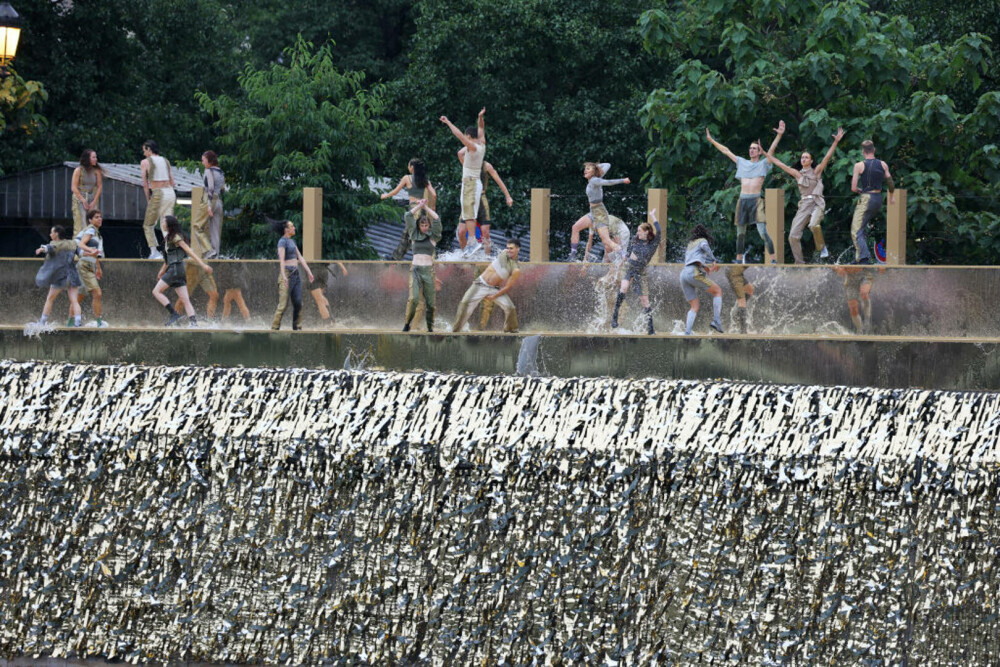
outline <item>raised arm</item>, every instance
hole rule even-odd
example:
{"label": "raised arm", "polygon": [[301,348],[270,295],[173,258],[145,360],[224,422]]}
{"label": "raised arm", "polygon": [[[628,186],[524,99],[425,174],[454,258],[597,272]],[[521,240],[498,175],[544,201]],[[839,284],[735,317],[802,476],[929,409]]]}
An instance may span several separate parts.
{"label": "raised arm", "polygon": [[439,120],[445,124],[451,131],[456,138],[460,140],[467,150],[474,152],[476,149],[475,143],[472,141],[462,132],[445,116],[441,116]]}
{"label": "raised arm", "polygon": [[407,182],[408,176],[403,176],[395,188],[387,193],[382,193],[379,198],[383,200],[385,199],[394,197],[397,194],[406,186]]}
{"label": "raised arm", "polygon": [[[802,176],[800,172],[788,166],[770,153],[765,153],[765,156],[768,161],[777,166],[783,171],[793,178],[797,180],[801,179]],[[817,177],[819,174],[817,171]]]}
{"label": "raised arm", "polygon": [[658,246],[662,238],[662,231],[661,226],[656,216],[656,207],[650,210],[649,216],[653,223],[655,230],[653,241],[653,246]]}
{"label": "raised arm", "polygon": [[484,168],[501,190],[505,197],[508,207],[512,207],[513,200],[506,186],[496,170],[490,163],[484,161]]}
{"label": "raised arm", "polygon": [[706,127],[706,137],[713,146],[723,154],[735,163],[737,161],[737,157],[725,146],[718,142],[711,136],[710,131]]}
{"label": "raised arm", "polygon": [[485,145],[486,140],[485,131],[485,114],[486,110],[484,106],[479,113],[477,118],[477,122],[479,137]]}
{"label": "raised arm", "polygon": [[605,179],[595,176],[590,179],[590,183],[602,186],[602,187],[623,184],[630,184],[631,180],[627,177],[620,179]]}
{"label": "raised arm", "polygon": [[427,188],[428,194],[428,208],[436,211],[436,207],[437,195],[436,191],[430,181],[428,179],[428,184]]}
{"label": "raised arm", "polygon": [[820,176],[828,164],[839,142],[843,137],[845,133],[843,128],[838,128],[837,132],[833,136],[833,142],[827,152],[823,159],[815,171],[817,176]]}
{"label": "raised arm", "polygon": [[786,127],[784,120],[780,120],[778,126],[779,127],[773,130],[777,134],[772,142],[770,147],[767,152],[773,154],[777,147],[785,131]]}

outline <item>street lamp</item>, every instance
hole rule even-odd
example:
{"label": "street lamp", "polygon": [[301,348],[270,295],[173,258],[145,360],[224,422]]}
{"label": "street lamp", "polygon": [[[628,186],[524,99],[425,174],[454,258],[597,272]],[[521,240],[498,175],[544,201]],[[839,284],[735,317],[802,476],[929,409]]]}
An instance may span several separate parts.
{"label": "street lamp", "polygon": [[21,20],[19,16],[12,6],[7,1],[0,3],[0,67],[5,67],[15,56],[19,40],[21,29]]}

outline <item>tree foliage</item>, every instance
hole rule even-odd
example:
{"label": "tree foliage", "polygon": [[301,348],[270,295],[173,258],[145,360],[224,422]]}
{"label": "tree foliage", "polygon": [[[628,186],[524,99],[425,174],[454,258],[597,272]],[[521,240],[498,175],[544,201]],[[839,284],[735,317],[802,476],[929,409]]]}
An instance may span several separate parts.
{"label": "tree foliage", "polygon": [[[0,136],[6,137],[16,133],[31,134],[45,124],[45,119],[40,110],[49,94],[39,81],[26,81],[10,68],[7,75],[0,78]],[[4,173],[0,167],[0,174]]]}
{"label": "tree foliage", "polygon": [[[635,25],[641,10],[631,3],[582,0],[571,4],[560,0],[524,0],[487,4],[466,0],[427,0],[419,4],[407,73],[390,86],[393,114],[389,174],[398,178],[412,156],[424,157],[439,195],[439,209],[447,228],[457,222],[460,167],[455,156],[460,145],[438,119],[444,114],[461,128],[474,124],[479,109],[487,107],[487,159],[498,169],[515,198],[515,208],[510,212],[496,197],[491,208],[500,227],[529,222],[529,192],[531,188],[550,188],[554,196],[551,240],[556,253],[568,240],[568,226],[587,209],[581,172],[583,161],[612,161],[615,175],[629,175],[637,182],[643,173],[646,141],[636,116],[648,90],[662,79],[654,58],[645,53]],[[645,203],[643,192],[635,185],[607,191],[609,201],[624,192]],[[611,208],[624,215],[620,205]]]}
{"label": "tree foliage", "polygon": [[200,92],[197,97],[202,109],[216,119],[214,125],[222,152],[221,163],[231,189],[226,206],[241,209],[238,218],[251,233],[237,241],[235,250],[246,256],[272,256],[275,238],[263,216],[301,220],[302,187],[323,187],[323,255],[344,259],[360,259],[374,256],[365,240],[364,225],[392,214],[369,189],[369,179],[375,175],[374,160],[384,149],[384,89],[380,84],[365,90],[360,72],[339,72],[328,44],[317,49],[301,37],[283,53],[283,63],[273,63],[258,70],[248,65],[239,78],[240,94],[213,96]]}
{"label": "tree foliage", "polygon": [[743,2],[735,0],[708,0],[646,11],[639,22],[645,45],[652,54],[684,58],[673,74],[674,86],[651,91],[640,115],[653,141],[646,158],[652,183],[682,188],[694,206],[690,221],[709,222],[724,234],[730,234],[736,187],[730,179],[733,167],[704,139],[705,127],[739,154],[758,136],[767,146],[775,123],[782,118],[790,125],[778,154],[789,164],[796,163],[799,150],[824,151],[838,125],[848,132],[842,149],[827,171],[828,226],[842,244],[850,244],[846,232],[853,202],[849,192],[850,164],[860,158],[859,142],[871,137],[901,187],[909,188],[910,258],[941,263],[970,263],[998,257],[1000,239],[991,235],[998,222],[996,174],[1000,166],[996,130],[1000,117],[1000,92],[982,89],[983,75],[991,70],[993,54],[989,39],[973,31],[948,42],[920,43],[908,18],[876,12],[858,0],[826,4],[818,0]]}

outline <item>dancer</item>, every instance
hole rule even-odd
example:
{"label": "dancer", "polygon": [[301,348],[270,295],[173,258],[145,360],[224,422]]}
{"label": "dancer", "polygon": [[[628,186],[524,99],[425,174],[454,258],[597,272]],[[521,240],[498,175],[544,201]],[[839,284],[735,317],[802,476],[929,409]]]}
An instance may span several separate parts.
{"label": "dancer", "polygon": [[852,219],[851,234],[855,250],[855,264],[872,264],[867,238],[867,228],[882,206],[882,185],[886,182],[889,192],[889,203],[894,205],[894,181],[885,162],[875,158],[875,146],[871,140],[865,140],[862,144],[863,160],[854,164],[851,189],[860,195]]}
{"label": "dancer", "polygon": [[737,298],[737,310],[735,316],[737,326],[739,333],[746,334],[748,329],[747,298],[753,295],[755,290],[753,284],[747,281],[745,277],[745,272],[748,266],[744,264],[735,264],[731,265],[727,273],[727,279]]}
{"label": "dancer", "polygon": [[520,274],[519,264],[517,260],[520,250],[520,241],[516,239],[507,240],[506,251],[499,254],[467,290],[460,303],[452,331],[457,332],[462,330],[468,318],[474,311],[481,300],[493,301],[503,309],[505,314],[504,332],[515,333],[519,327],[515,305],[507,294],[516,282]]}
{"label": "dancer", "polygon": [[[712,138],[710,132],[706,127],[706,136],[708,141],[737,165],[736,176],[741,182],[741,192],[735,215],[735,223],[737,227],[737,246],[736,259],[737,263],[743,262],[746,230],[747,225],[755,224],[758,232],[765,245],[765,261],[776,264],[774,244],[768,233],[764,213],[764,203],[761,195],[766,175],[772,170],[772,164],[766,160],[761,160],[762,148],[759,140],[752,143],[749,148],[749,160],[737,156],[729,149]],[[785,130],[785,121],[779,121],[779,126],[775,130],[776,136],[767,152],[773,155]]]}
{"label": "dancer", "polygon": [[[859,266],[836,266],[833,271],[843,277],[843,285],[851,319],[857,334],[871,333],[872,327],[872,304],[870,296],[876,273],[875,268],[863,268]],[[884,272],[884,267],[879,267],[879,272]]]}
{"label": "dancer", "polygon": [[690,309],[687,314],[685,334],[690,336],[700,305],[697,288],[706,289],[713,299],[713,318],[710,327],[720,333],[724,333],[721,322],[722,299],[720,287],[706,276],[719,269],[718,264],[710,246],[714,239],[708,229],[699,223],[691,231],[685,255],[685,265],[680,274],[680,283],[684,298],[688,301]]}
{"label": "dancer", "polygon": [[107,325],[102,318],[102,292],[99,282],[103,278],[103,273],[100,259],[104,257],[103,238],[100,231],[103,223],[102,211],[93,207],[86,215],[87,226],[79,233],[75,237],[78,247],[79,258],[77,268],[81,282],[81,286],[78,293],[78,301],[81,307],[88,294],[92,297],[92,308],[96,321],[96,327],[103,327]]}
{"label": "dancer", "polygon": [[575,261],[581,231],[589,227],[596,229],[606,249],[611,252],[619,251],[619,246],[611,239],[609,228],[610,222],[607,210],[603,203],[603,187],[624,184],[630,184],[630,179],[626,177],[621,179],[604,179],[610,168],[610,163],[603,163],[585,162],[583,176],[587,181],[586,192],[590,208],[590,212],[579,219],[573,225],[571,235],[571,246],[569,261]]}
{"label": "dancer", "polygon": [[208,275],[214,271],[188,246],[179,222],[175,216],[167,215],[164,219],[165,227],[164,244],[166,256],[157,276],[157,282],[152,292],[154,297],[167,311],[169,315],[164,326],[172,326],[182,318],[164,293],[168,287],[172,287],[178,296],[189,319],[189,326],[197,326],[197,320],[188,293],[184,260],[186,256],[192,258]]}
{"label": "dancer", "polygon": [[[623,257],[622,249],[627,248],[630,241],[630,232],[626,224],[619,217],[612,215],[608,216],[609,222],[608,229],[609,235],[613,243],[619,247],[619,251],[611,251],[608,246],[604,246],[602,262],[616,262],[616,259]],[[592,225],[589,230],[588,240],[583,257],[584,261],[588,258],[593,244],[594,229]]]}
{"label": "dancer", "polygon": [[79,166],[74,169],[71,181],[71,188],[73,200],[72,211],[74,223],[73,234],[78,234],[84,228],[87,213],[99,207],[103,183],[103,173],[98,161],[96,151],[88,148],[82,152]]}
{"label": "dancer", "polygon": [[275,225],[275,231],[282,231],[282,237],[278,240],[277,251],[279,266],[279,302],[272,321],[272,330],[279,330],[282,318],[290,299],[292,303],[293,314],[292,330],[301,330],[301,317],[302,305],[301,282],[298,269],[299,263],[304,269],[310,282],[314,281],[314,276],[293,239],[296,231],[294,224],[290,219]]}
{"label": "dancer", "polygon": [[[490,176],[499,187],[504,195],[507,206],[512,208],[513,200],[505,184],[491,163],[484,161],[481,176],[481,184],[482,190],[477,218],[477,223],[481,232],[481,243],[484,253],[488,258],[492,253],[492,246],[490,233],[492,220],[487,196],[488,176]],[[460,228],[457,233],[460,248],[465,248],[468,242],[468,228]],[[464,165],[464,160],[467,149],[463,147],[458,152],[459,162]]]}
{"label": "dancer", "polygon": [[70,327],[81,327],[81,313],[77,292],[80,285],[80,279],[75,264],[77,249],[77,243],[71,239],[65,227],[57,225],[50,228],[50,243],[41,245],[36,251],[36,255],[46,254],[46,259],[36,275],[36,286],[49,288],[42,315],[39,321],[42,325],[47,323],[55,300],[62,290],[66,288],[70,304],[71,316],[66,325]]}
{"label": "dancer", "polygon": [[[408,164],[408,174],[403,176],[392,191],[379,195],[382,200],[393,197],[405,188],[409,197],[410,209],[422,200],[427,200],[427,207],[421,211],[422,216],[424,210],[436,210],[436,192],[427,176],[426,164],[419,158],[412,158]],[[410,240],[407,235],[404,224],[404,231],[396,248],[390,257],[394,261],[401,260],[410,246]]]}
{"label": "dancer", "polygon": [[[455,137],[461,141],[467,152],[463,160],[463,174],[461,192],[461,219],[465,222],[468,244],[468,235],[475,239],[476,222],[483,186],[481,174],[486,151],[485,124],[484,118],[486,110],[484,106],[477,117],[477,126],[468,127],[464,134],[444,115],[439,118],[448,127]],[[460,246],[468,255],[478,249],[478,244],[467,251],[460,238]]]}
{"label": "dancer", "polygon": [[661,228],[656,216],[655,207],[649,214],[653,224],[646,222],[640,225],[637,231],[636,237],[629,245],[625,255],[628,266],[625,276],[621,283],[620,290],[617,296],[611,323],[612,328],[618,328],[618,315],[621,304],[624,300],[630,286],[634,281],[635,289],[639,294],[644,314],[647,320],[647,333],[652,336],[655,332],[653,325],[651,308],[645,281],[645,271],[662,239]]}
{"label": "dancer", "polygon": [[408,235],[412,241],[412,258],[409,296],[406,308],[404,325],[402,331],[407,332],[415,315],[421,294],[424,300],[425,316],[428,333],[433,331],[435,307],[435,290],[434,257],[436,246],[441,241],[442,232],[439,217],[433,210],[427,208],[427,200],[422,200],[406,214],[406,227]]}
{"label": "dancer", "polygon": [[192,248],[206,260],[218,258],[221,248],[221,230],[223,214],[222,193],[225,187],[225,177],[219,165],[217,154],[211,150],[202,153],[201,160],[205,169],[203,177],[204,193],[201,205],[192,209],[191,227],[192,231]]}
{"label": "dancer", "polygon": [[816,248],[820,258],[828,258],[829,251],[825,244],[821,226],[825,213],[825,202],[823,191],[822,175],[844,133],[843,128],[839,128],[833,136],[833,142],[819,165],[813,170],[813,156],[806,150],[800,155],[801,171],[789,167],[773,156],[773,151],[766,153],[766,160],[776,165],[790,176],[795,179],[800,191],[800,199],[797,212],[793,220],[789,236],[789,243],[796,264],[805,264],[801,241],[807,223],[812,233]]}
{"label": "dancer", "polygon": [[217,264],[217,273],[221,273],[218,281],[226,287],[223,296],[223,305],[222,320],[230,317],[234,302],[245,322],[250,320],[250,313],[243,296],[243,290],[249,290],[249,272],[248,265],[241,261],[225,261]]}
{"label": "dancer", "polygon": [[174,189],[175,183],[169,161],[159,155],[159,147],[155,140],[147,140],[142,146],[144,157],[140,164],[143,189],[146,196],[147,206],[144,218],[143,229],[150,252],[149,259],[164,259],[157,247],[155,227],[159,219],[161,230],[166,238],[166,217],[173,215],[176,196]]}
{"label": "dancer", "polygon": [[[326,281],[318,276],[314,276],[314,279],[310,282],[308,290],[313,298],[319,312],[321,321],[327,326],[332,326],[334,322],[329,306],[329,301],[326,296],[326,290],[327,286]],[[336,261],[344,276],[348,276],[348,271],[342,262]]]}
{"label": "dancer", "polygon": [[[219,297],[218,290],[214,276],[210,272],[206,272],[201,265],[190,260],[185,260],[185,279],[188,292],[188,299],[193,298],[195,290],[200,286],[208,298],[206,314],[208,320],[214,319],[217,308]],[[183,302],[179,295],[175,305],[175,309],[183,306]],[[197,249],[192,246],[192,251],[195,256],[199,254]]]}

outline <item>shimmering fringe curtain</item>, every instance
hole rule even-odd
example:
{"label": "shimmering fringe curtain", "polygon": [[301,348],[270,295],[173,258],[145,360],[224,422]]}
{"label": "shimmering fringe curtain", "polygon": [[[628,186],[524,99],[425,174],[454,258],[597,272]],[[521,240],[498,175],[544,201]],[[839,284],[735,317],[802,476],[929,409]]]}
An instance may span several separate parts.
{"label": "shimmering fringe curtain", "polygon": [[988,664],[999,653],[997,543],[997,394],[645,380],[543,379],[329,371],[62,365],[2,362],[0,374],[0,652],[5,656],[100,656],[131,661],[318,662],[526,663],[545,659],[630,664],[736,660],[752,663]]}

